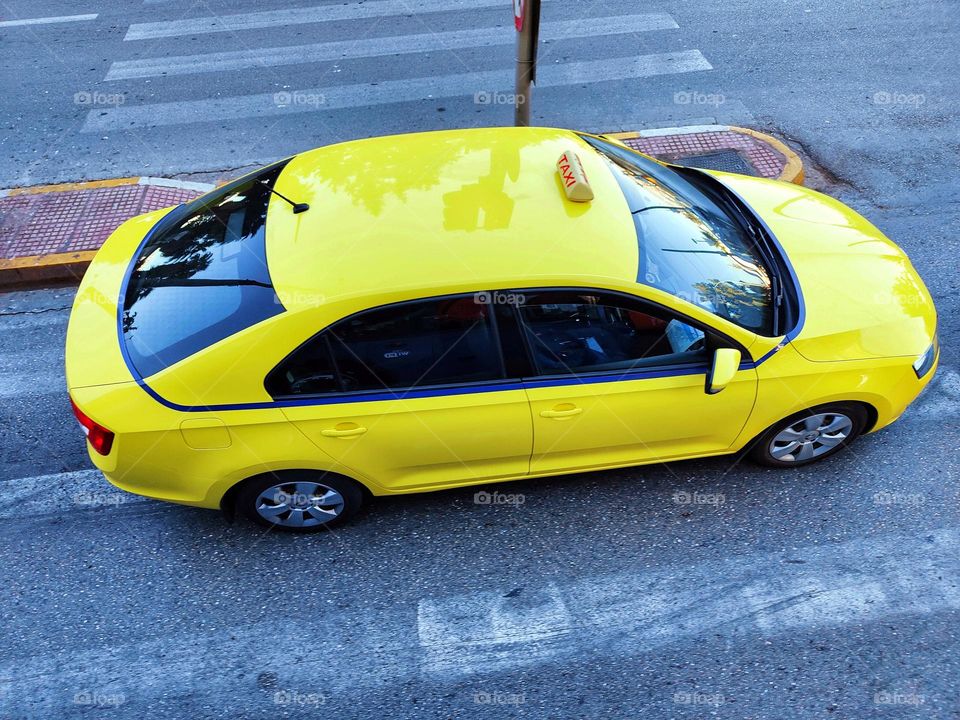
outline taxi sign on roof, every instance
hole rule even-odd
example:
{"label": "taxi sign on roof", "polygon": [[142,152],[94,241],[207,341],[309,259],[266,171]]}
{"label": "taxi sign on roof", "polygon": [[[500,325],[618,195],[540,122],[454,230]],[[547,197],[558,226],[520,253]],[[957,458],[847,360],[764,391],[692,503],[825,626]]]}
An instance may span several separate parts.
{"label": "taxi sign on roof", "polygon": [[570,201],[581,202],[589,202],[595,197],[579,158],[573,150],[566,150],[557,161],[557,168],[561,178],[565,193]]}

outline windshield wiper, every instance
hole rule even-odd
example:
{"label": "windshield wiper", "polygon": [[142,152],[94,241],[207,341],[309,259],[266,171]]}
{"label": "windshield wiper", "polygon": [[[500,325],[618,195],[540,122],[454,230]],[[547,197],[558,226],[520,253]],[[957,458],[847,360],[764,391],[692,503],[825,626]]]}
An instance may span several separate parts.
{"label": "windshield wiper", "polygon": [[254,286],[272,289],[272,285],[260,281],[249,279],[215,279],[193,278],[179,278],[171,277],[169,278],[151,278],[151,287],[213,287],[224,286],[228,287],[245,286]]}
{"label": "windshield wiper", "polygon": [[687,208],[677,206],[657,205],[650,205],[630,212],[633,216],[643,212],[650,210],[660,209],[678,211],[684,211],[689,209]]}

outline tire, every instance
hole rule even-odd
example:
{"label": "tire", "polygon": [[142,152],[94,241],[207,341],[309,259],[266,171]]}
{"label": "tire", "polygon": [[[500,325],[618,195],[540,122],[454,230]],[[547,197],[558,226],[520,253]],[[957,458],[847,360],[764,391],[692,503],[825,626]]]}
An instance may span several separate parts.
{"label": "tire", "polygon": [[866,429],[869,417],[866,408],[856,403],[830,403],[808,409],[777,422],[761,435],[753,444],[749,454],[752,460],[763,465],[775,467],[799,467],[829,457],[846,447]]}
{"label": "tire", "polygon": [[355,514],[363,504],[364,494],[359,484],[348,478],[331,473],[304,470],[265,474],[248,480],[236,495],[236,511],[259,525],[289,532],[304,533],[317,532],[338,526]]}

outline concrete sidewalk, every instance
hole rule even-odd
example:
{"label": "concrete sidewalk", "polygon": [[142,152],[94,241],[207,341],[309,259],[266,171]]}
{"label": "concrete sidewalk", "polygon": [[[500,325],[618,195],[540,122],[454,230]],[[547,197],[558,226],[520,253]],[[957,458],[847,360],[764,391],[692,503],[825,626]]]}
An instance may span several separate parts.
{"label": "concrete sidewalk", "polygon": [[[0,288],[14,285],[79,280],[98,249],[113,230],[128,218],[154,210],[187,202],[212,189],[214,184],[145,177],[133,177],[77,183],[0,190]],[[775,138],[753,130],[727,126],[711,125],[611,133],[607,134],[639,151],[668,162],[797,182],[803,181],[802,165],[796,154]]]}

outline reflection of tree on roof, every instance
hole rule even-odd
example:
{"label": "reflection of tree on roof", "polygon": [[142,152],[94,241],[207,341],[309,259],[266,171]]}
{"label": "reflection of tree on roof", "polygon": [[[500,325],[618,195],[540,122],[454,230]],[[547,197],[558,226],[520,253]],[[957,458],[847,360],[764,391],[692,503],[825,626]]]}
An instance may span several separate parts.
{"label": "reflection of tree on roof", "polygon": [[388,196],[392,195],[405,202],[408,192],[431,188],[438,184],[444,172],[468,151],[475,151],[477,147],[469,147],[462,138],[455,141],[438,138],[436,142],[443,145],[444,152],[432,152],[412,157],[409,147],[403,143],[377,143],[375,153],[366,148],[341,149],[335,160],[329,160],[350,169],[349,173],[333,172],[321,162],[318,167],[309,171],[302,171],[301,185],[317,188],[325,185],[331,189],[347,194],[355,205],[362,205],[370,214],[377,215],[383,211]]}

